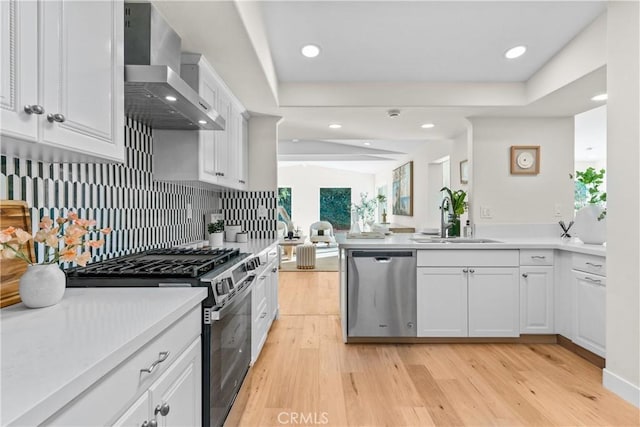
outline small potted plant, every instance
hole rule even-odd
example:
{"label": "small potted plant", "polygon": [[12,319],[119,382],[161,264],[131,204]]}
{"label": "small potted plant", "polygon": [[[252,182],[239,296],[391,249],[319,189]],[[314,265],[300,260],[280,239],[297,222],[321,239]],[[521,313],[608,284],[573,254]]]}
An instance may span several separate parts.
{"label": "small potted plant", "polygon": [[461,229],[460,216],[467,210],[467,202],[465,201],[467,194],[464,190],[460,190],[452,191],[449,187],[444,187],[439,191],[446,191],[448,195],[448,199],[447,203],[451,203],[451,206],[445,206],[445,208],[450,209],[449,217],[448,219],[452,224],[448,232],[448,236],[455,237],[459,237]]}
{"label": "small potted plant", "polygon": [[218,247],[223,245],[224,227],[224,220],[219,220],[215,222],[208,224],[209,240],[209,247]]}
{"label": "small potted plant", "polygon": [[574,233],[583,243],[590,244],[603,244],[606,240],[606,209],[607,193],[600,190],[599,188],[604,182],[605,168],[597,172],[592,166],[583,171],[576,171],[575,194],[575,205],[576,213],[575,218]]}

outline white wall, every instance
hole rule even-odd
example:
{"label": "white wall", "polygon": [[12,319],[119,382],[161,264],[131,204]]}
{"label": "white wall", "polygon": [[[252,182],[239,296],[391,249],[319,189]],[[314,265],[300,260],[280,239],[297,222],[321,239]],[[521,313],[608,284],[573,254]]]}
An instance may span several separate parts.
{"label": "white wall", "polygon": [[[471,179],[473,190],[471,202],[472,216],[476,224],[548,224],[563,220],[573,219],[573,196],[574,184],[570,176],[574,171],[574,124],[573,117],[565,118],[469,118],[473,128],[472,155],[473,166]],[[510,175],[510,149],[511,145],[540,145],[540,173],[536,175]],[[492,218],[481,218],[481,206],[490,208]],[[557,204],[561,213],[560,217],[554,216]]]}
{"label": "white wall", "polygon": [[[418,230],[435,226],[433,223],[433,215],[428,212],[438,212],[438,206],[433,204],[433,197],[429,197],[434,191],[428,187],[430,172],[429,164],[451,155],[453,142],[452,141],[424,142],[424,147],[405,160],[398,162],[375,176],[375,183],[376,187],[387,185],[389,193],[389,200],[392,200],[392,173],[393,169],[409,161],[413,161],[413,216],[400,216],[392,215],[392,211],[389,204],[388,212],[389,214],[388,221],[395,224],[414,227]],[[454,189],[460,188],[455,184],[453,184]],[[431,199],[432,203],[428,203]],[[439,222],[435,225],[439,226]]]}
{"label": "white wall", "polygon": [[608,4],[608,66],[607,70],[608,112],[607,135],[608,183],[607,244],[607,312],[606,332],[607,361],[603,376],[604,385],[640,408],[640,267],[638,261],[640,257],[640,231],[639,222],[640,177],[638,165],[640,158],[639,139],[640,95],[640,44],[639,39],[640,5],[636,2],[613,1]]}
{"label": "white wall", "polygon": [[278,170],[278,187],[291,187],[292,209],[291,216],[292,222],[303,230],[305,235],[308,235],[310,224],[320,220],[319,188],[344,187],[351,188],[352,202],[359,203],[360,199],[360,193],[367,192],[370,198],[375,197],[374,175],[316,166],[286,166],[281,164]]}

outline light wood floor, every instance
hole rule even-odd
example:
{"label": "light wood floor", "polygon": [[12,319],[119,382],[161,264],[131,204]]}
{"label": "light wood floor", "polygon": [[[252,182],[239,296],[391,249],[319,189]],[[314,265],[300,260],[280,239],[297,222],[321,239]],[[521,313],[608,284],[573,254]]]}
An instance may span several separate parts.
{"label": "light wood floor", "polygon": [[625,426],[640,425],[640,411],[602,387],[600,370],[579,357],[557,345],[499,344],[342,344],[341,337],[338,298],[338,273],[288,273],[280,273],[280,319],[274,322],[261,356],[249,372],[226,425],[259,426],[310,425],[349,426],[482,426],[489,425],[512,426],[524,425],[547,426]]}

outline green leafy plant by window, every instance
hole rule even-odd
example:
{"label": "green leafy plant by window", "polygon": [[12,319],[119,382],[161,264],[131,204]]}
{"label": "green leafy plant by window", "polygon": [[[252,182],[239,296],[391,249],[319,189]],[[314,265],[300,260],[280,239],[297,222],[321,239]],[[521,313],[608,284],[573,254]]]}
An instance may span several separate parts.
{"label": "green leafy plant by window", "polygon": [[598,172],[594,167],[590,167],[583,171],[576,171],[576,176],[574,196],[575,196],[574,205],[575,209],[577,210],[589,204],[594,204],[602,206],[604,209],[598,219],[601,220],[606,216],[606,209],[607,193],[600,190],[600,185],[604,184],[605,169],[600,169]]}

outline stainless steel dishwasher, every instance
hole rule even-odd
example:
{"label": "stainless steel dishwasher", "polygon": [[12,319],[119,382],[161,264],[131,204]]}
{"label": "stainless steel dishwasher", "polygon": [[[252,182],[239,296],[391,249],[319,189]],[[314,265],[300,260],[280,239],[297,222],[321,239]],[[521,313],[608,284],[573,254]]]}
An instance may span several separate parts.
{"label": "stainless steel dishwasher", "polygon": [[347,336],[352,337],[416,337],[416,250],[357,250],[347,250]]}

